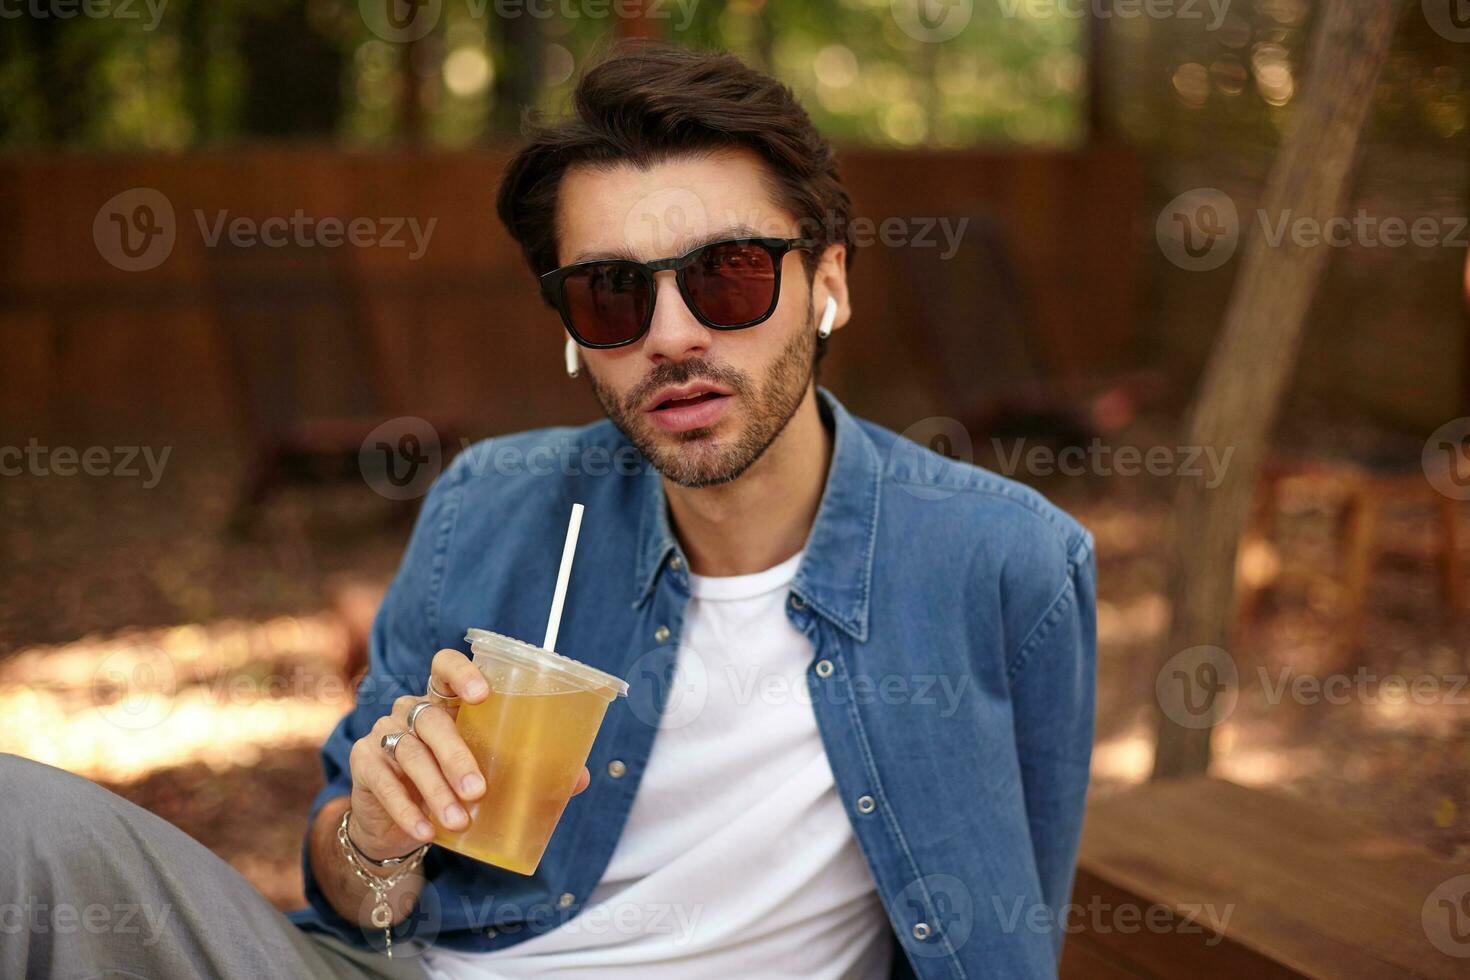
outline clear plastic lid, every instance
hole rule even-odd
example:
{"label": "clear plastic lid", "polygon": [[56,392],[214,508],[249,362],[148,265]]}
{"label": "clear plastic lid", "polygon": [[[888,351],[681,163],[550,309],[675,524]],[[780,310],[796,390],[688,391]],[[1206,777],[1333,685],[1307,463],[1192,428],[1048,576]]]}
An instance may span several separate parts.
{"label": "clear plastic lid", "polygon": [[629,684],[621,679],[576,660],[523,641],[484,629],[468,629],[465,638],[475,654],[497,657],[524,668],[549,673],[588,690],[607,692],[611,697],[626,696]]}

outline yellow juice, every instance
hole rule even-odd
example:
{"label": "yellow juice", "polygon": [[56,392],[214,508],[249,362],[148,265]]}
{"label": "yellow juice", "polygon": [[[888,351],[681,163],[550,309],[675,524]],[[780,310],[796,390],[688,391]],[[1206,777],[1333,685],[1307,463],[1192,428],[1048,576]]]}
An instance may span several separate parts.
{"label": "yellow juice", "polygon": [[565,685],[561,691],[551,691],[512,693],[496,689],[493,680],[491,693],[481,704],[460,704],[456,725],[486,779],[486,794],[467,806],[471,824],[459,832],[436,824],[436,843],[482,861],[529,876],[535,871],[589,755],[609,702],[607,695]]}

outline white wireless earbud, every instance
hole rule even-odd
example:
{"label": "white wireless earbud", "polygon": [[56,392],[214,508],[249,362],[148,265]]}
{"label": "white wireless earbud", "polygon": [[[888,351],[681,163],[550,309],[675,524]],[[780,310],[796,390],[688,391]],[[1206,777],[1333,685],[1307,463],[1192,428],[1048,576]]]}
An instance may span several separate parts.
{"label": "white wireless earbud", "polygon": [[831,335],[835,318],[838,311],[838,304],[836,300],[829,296],[827,300],[823,315],[817,330],[818,337],[825,339]]}
{"label": "white wireless earbud", "polygon": [[566,339],[564,351],[566,374],[571,378],[577,378],[579,371],[578,350],[575,342],[570,336]]}

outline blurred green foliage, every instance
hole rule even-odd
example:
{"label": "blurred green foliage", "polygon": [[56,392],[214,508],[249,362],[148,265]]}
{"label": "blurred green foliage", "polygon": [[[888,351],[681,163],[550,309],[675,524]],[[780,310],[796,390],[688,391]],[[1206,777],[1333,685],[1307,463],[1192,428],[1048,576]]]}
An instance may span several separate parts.
{"label": "blurred green foliage", "polygon": [[[167,0],[157,18],[138,0],[121,16],[23,16],[7,20],[0,44],[0,144],[12,150],[38,147],[171,149],[257,139],[320,138],[371,146],[415,139],[446,146],[468,145],[514,134],[524,104],[555,113],[564,108],[577,69],[600,50],[619,25],[605,0],[531,0],[527,5],[491,0],[441,0],[433,31],[410,45],[377,37],[353,0]],[[667,0],[650,21],[661,35],[693,46],[729,48],[787,81],[833,138],[848,142],[961,145],[992,141],[1063,143],[1080,139],[1083,69],[1076,18],[1007,16],[993,3],[978,3],[967,29],[945,43],[925,43],[901,30],[887,0]]]}
{"label": "blurred green foliage", "polygon": [[[0,37],[0,147],[12,151],[41,148],[166,150],[264,140],[323,140],[367,147],[419,142],[453,148],[514,136],[523,107],[531,105],[554,115],[564,110],[576,73],[625,23],[611,14],[615,0],[417,0],[434,13],[430,31],[410,45],[378,36],[364,14],[374,4],[408,5],[416,0],[132,0],[92,0],[113,16],[78,16],[68,0],[10,0]],[[1090,117],[1133,141],[1179,152],[1202,134],[1226,131],[1244,142],[1274,143],[1295,97],[1313,0],[1254,0],[1226,5],[1216,17],[1210,4],[1191,5],[1200,16],[1086,18],[1081,0],[974,0],[965,30],[939,44],[916,39],[895,13],[904,0],[661,0],[650,23],[659,34],[693,46],[727,48],[789,83],[823,130],[839,142],[902,146],[967,146],[991,143],[1074,145],[1089,135],[1089,56],[1101,52],[1102,111]],[[1438,37],[1411,3],[1380,92],[1375,124],[1405,138],[1465,139],[1470,98],[1464,74],[1470,47]]]}

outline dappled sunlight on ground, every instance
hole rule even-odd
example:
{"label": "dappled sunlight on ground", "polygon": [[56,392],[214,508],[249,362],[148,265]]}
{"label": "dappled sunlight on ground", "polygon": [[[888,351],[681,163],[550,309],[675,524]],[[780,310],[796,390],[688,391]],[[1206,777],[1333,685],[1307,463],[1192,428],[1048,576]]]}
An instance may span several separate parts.
{"label": "dappled sunlight on ground", "polygon": [[169,766],[198,761],[213,769],[256,764],[265,750],[292,745],[316,746],[351,704],[351,694],[341,674],[346,637],[333,615],[285,617],[263,623],[225,623],[139,631],[56,646],[27,648],[0,663],[0,714],[9,722],[0,732],[0,749],[97,779],[126,781]]}
{"label": "dappled sunlight on ground", "polygon": [[[407,526],[343,516],[376,513],[343,490],[293,491],[270,506],[255,537],[233,541],[220,533],[219,471],[206,468],[200,493],[181,472],[176,496],[132,499],[128,487],[0,485],[0,549],[20,559],[0,566],[0,591],[7,596],[0,628],[0,748],[85,775],[176,824],[229,861],[282,909],[301,905],[300,849],[309,802],[321,785],[318,746],[351,703],[345,670],[353,610],[371,602],[400,557]],[[1329,807],[1384,837],[1449,856],[1470,857],[1470,690],[1456,685],[1470,667],[1470,626],[1445,623],[1434,591],[1432,514],[1420,503],[1384,512],[1380,534],[1392,549],[1376,571],[1361,651],[1346,657],[1334,645],[1339,592],[1333,581],[1331,495],[1294,485],[1283,496],[1269,584],[1247,629],[1229,652],[1239,675],[1237,698],[1215,734],[1213,774]],[[1142,484],[1072,482],[1042,489],[1081,519],[1096,536],[1098,562],[1098,714],[1092,793],[1102,797],[1145,781],[1151,772],[1158,719],[1155,686],[1170,624],[1165,539],[1167,496]]]}

